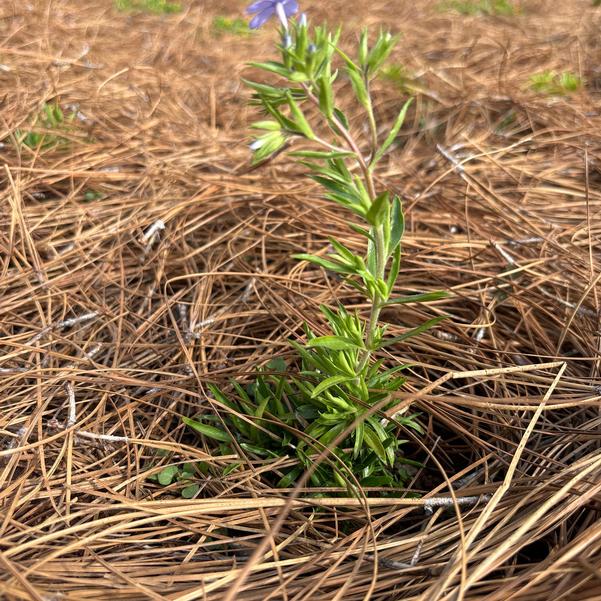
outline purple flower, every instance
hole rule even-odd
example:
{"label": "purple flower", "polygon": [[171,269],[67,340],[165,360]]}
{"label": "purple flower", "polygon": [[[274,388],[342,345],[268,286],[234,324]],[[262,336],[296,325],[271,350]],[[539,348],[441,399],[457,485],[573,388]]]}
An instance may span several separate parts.
{"label": "purple flower", "polygon": [[298,12],[298,4],[297,0],[258,0],[249,6],[246,11],[249,14],[255,14],[249,24],[250,29],[256,29],[264,25],[272,16],[276,15],[286,30],[288,29],[288,18]]}

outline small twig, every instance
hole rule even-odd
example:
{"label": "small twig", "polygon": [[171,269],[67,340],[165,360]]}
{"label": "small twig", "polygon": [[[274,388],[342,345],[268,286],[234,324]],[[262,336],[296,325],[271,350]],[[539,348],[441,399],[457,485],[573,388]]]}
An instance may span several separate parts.
{"label": "small twig", "polygon": [[97,434],[81,430],[77,432],[76,436],[84,438],[93,439],[102,441],[107,442],[129,442],[130,440],[128,437],[115,435]]}
{"label": "small twig", "polygon": [[484,495],[478,496],[457,497],[454,499],[451,497],[435,497],[424,500],[424,512],[429,515],[433,513],[435,508],[453,509],[456,505],[463,506],[471,506],[475,505],[481,501],[486,502],[492,497],[489,495]]}
{"label": "small twig", "polygon": [[91,359],[101,350],[102,346],[101,344],[95,344],[90,350],[85,353],[84,354],[84,358],[89,359]]}
{"label": "small twig", "polygon": [[69,328],[80,323],[87,321],[93,320],[99,316],[98,312],[90,312],[80,316],[68,319],[60,322],[55,325],[56,329],[62,329]]}
{"label": "small twig", "polygon": [[507,240],[503,243],[513,246],[519,246],[523,245],[539,243],[544,241],[544,238],[540,237],[532,237],[519,240]]}
{"label": "small twig", "polygon": [[144,250],[144,254],[147,254],[155,243],[163,230],[165,230],[166,226],[162,219],[158,219],[149,227],[143,235],[143,239],[146,243],[146,246]]}
{"label": "small twig", "polygon": [[542,287],[540,287],[540,292],[546,296],[563,305],[571,309],[575,309],[577,314],[584,315],[590,317],[597,318],[597,312],[589,308],[580,306],[565,300],[561,298],[556,294],[554,294]]}
{"label": "small twig", "polygon": [[516,266],[517,264],[515,260],[510,253],[509,253],[504,249],[502,248],[500,244],[494,241],[490,242],[494,248],[498,251],[507,262],[510,266]]}
{"label": "small twig", "polygon": [[19,367],[20,368],[14,367],[16,368],[0,368],[0,375],[9,375],[19,373],[24,373],[28,371],[28,369]]}
{"label": "small twig", "polygon": [[460,161],[453,155],[451,151],[446,149],[438,143],[436,147],[439,152],[453,165],[454,169],[461,177],[465,177],[465,169]]}
{"label": "small twig", "polygon": [[480,343],[483,339],[485,335],[487,327],[480,327],[476,332],[474,336],[475,341]]}
{"label": "small twig", "polygon": [[188,306],[184,303],[178,303],[177,307],[179,315],[180,321],[183,327],[185,340],[188,342],[190,339],[194,337],[190,327],[188,312]]}
{"label": "small twig", "polygon": [[62,330],[84,322],[93,320],[99,316],[99,312],[89,312],[82,315],[64,320],[44,327],[26,343],[27,346],[31,346],[52,330]]}
{"label": "small twig", "polygon": [[[99,434],[82,430],[75,430],[74,440],[77,441],[82,438],[97,440],[105,442],[130,442],[130,438],[126,436]],[[68,421],[64,423],[52,418],[47,424],[50,429],[58,431],[67,429],[70,427]]]}
{"label": "small twig", "polygon": [[69,404],[69,410],[68,419],[66,423],[67,428],[71,427],[77,422],[76,415],[76,404],[75,395],[73,387],[71,383],[68,382],[64,385],[67,391],[67,395]]}

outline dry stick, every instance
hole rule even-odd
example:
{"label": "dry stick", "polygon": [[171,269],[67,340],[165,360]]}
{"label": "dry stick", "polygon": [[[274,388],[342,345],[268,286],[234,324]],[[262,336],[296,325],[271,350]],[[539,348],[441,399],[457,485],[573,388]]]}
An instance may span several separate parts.
{"label": "dry stick", "polygon": [[67,428],[70,430],[67,436],[67,447],[66,451],[67,457],[65,495],[66,516],[69,516],[71,512],[71,495],[72,473],[72,461],[73,443],[74,437],[72,428],[75,426],[77,420],[76,409],[76,402],[74,389],[71,382],[67,382],[65,385],[67,392],[69,407],[67,423]]}
{"label": "dry stick", "polygon": [[[421,598],[425,601],[434,601],[438,600],[463,566],[467,565],[471,558],[468,550],[487,523],[494,510],[510,487],[515,472],[529,438],[544,409],[546,404],[559,382],[567,366],[567,362],[554,362],[559,363],[560,369],[531,419],[518,446],[510,464],[502,484],[496,491],[470,530],[465,540],[465,544],[457,550],[454,557],[449,563],[438,583],[429,589]],[[454,599],[459,600],[463,598],[474,578],[470,577],[466,582],[463,577],[458,591],[445,597],[445,601]],[[485,564],[490,565],[486,560],[479,563],[477,571],[482,572],[481,567]],[[497,555],[495,553],[488,558]]]}
{"label": "dry stick", "polygon": [[167,227],[162,219],[158,219],[145,231],[142,238],[146,245],[144,249],[144,255],[148,254],[159,237],[161,232]]}

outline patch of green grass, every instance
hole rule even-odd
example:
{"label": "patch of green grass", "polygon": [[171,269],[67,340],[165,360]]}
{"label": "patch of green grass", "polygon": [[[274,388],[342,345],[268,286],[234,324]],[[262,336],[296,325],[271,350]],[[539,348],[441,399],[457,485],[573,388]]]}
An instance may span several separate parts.
{"label": "patch of green grass", "polygon": [[530,77],[530,88],[535,91],[543,94],[559,96],[576,92],[582,88],[583,83],[581,78],[577,75],[569,71],[565,71],[560,73],[551,70],[548,70],[535,74]]}
{"label": "patch of green grass", "polygon": [[442,10],[452,10],[457,12],[462,15],[469,16],[483,15],[490,16],[514,16],[520,13],[519,9],[514,3],[509,0],[445,0],[438,6]]}
{"label": "patch of green grass", "polygon": [[243,19],[239,18],[231,18],[223,16],[216,16],[213,20],[212,24],[214,33],[218,35],[231,34],[241,36],[246,36],[252,34],[253,30],[248,27],[248,23]]}
{"label": "patch of green grass", "polygon": [[53,133],[52,130],[58,132],[62,130],[65,131],[73,116],[67,117],[64,114],[58,103],[44,103],[41,109],[32,122],[31,128],[27,130],[20,129],[15,132],[16,137],[19,143],[32,149],[45,149],[67,143],[67,139],[58,133]]}
{"label": "patch of green grass", "polygon": [[157,14],[168,14],[180,12],[182,10],[182,6],[180,2],[175,2],[168,0],[115,0],[115,6],[118,10],[123,11],[145,12]]}

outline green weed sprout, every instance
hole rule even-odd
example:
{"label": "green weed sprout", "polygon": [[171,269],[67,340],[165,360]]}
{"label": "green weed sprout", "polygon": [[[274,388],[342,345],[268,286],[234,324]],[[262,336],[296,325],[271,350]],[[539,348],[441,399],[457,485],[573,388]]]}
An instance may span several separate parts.
{"label": "green weed sprout", "polygon": [[490,16],[514,16],[519,12],[518,8],[509,0],[446,0],[440,4],[441,10],[453,10],[462,15],[469,16],[481,15]]}
{"label": "green weed sprout", "polygon": [[217,35],[230,34],[240,36],[249,36],[252,32],[245,20],[240,18],[231,18],[223,16],[216,16],[213,20],[213,30]]}
{"label": "green weed sprout", "polygon": [[[411,101],[405,102],[387,133],[381,137],[374,110],[371,87],[398,40],[389,33],[381,32],[370,46],[366,30],[361,35],[355,57],[346,54],[338,45],[340,30],[332,32],[323,26],[310,28],[305,16],[289,21],[297,2],[266,2],[262,0],[248,9],[257,13],[250,25],[257,28],[274,15],[281,21],[279,60],[251,64],[279,81],[275,84],[245,81],[254,93],[252,103],[261,108],[265,117],[251,126],[258,134],[251,146],[254,164],[261,163],[284,151],[297,158],[324,191],[324,197],[349,212],[349,228],[365,240],[364,252],[356,253],[337,238],[329,238],[331,250],[326,256],[303,253],[294,256],[340,276],[368,302],[370,309],[367,319],[343,307],[320,307],[330,332],[321,336],[305,325],[306,342],[291,341],[300,361],[295,372],[281,360],[271,361],[247,388],[233,381],[234,394],[228,394],[212,384],[209,388],[218,404],[230,410],[222,417],[207,415],[184,422],[200,434],[219,443],[224,454],[237,447],[262,459],[296,455],[298,465],[280,475],[279,486],[293,485],[305,470],[310,470],[312,485],[345,487],[355,495],[357,483],[362,486],[402,487],[409,477],[405,466],[413,462],[401,454],[400,426],[422,432],[416,415],[395,415],[395,393],[405,384],[404,364],[388,367],[378,354],[432,328],[445,317],[436,317],[398,336],[389,336],[380,316],[384,308],[407,303],[439,300],[445,296],[441,291],[398,297],[393,296],[401,264],[401,243],[405,226],[401,198],[379,188],[374,175],[377,167],[397,139]],[[338,100],[339,91],[350,83],[358,107],[364,114],[369,131],[368,140],[356,137]],[[315,466],[315,458],[329,448],[326,460]]]}
{"label": "green weed sprout", "polygon": [[45,103],[33,120],[31,128],[27,130],[18,129],[15,133],[18,142],[33,150],[40,149],[46,149],[67,143],[67,139],[55,132],[64,131],[69,122],[73,120],[74,115],[66,117],[58,103]]}
{"label": "green weed sprout", "polygon": [[180,12],[183,9],[181,3],[167,0],[115,0],[115,7],[121,11],[136,11],[147,12],[157,14],[167,14]]}
{"label": "green weed sprout", "polygon": [[582,81],[580,77],[572,72],[566,71],[559,73],[551,70],[547,70],[540,73],[535,74],[530,77],[530,88],[537,92],[549,95],[561,96],[576,92],[583,86]]}

